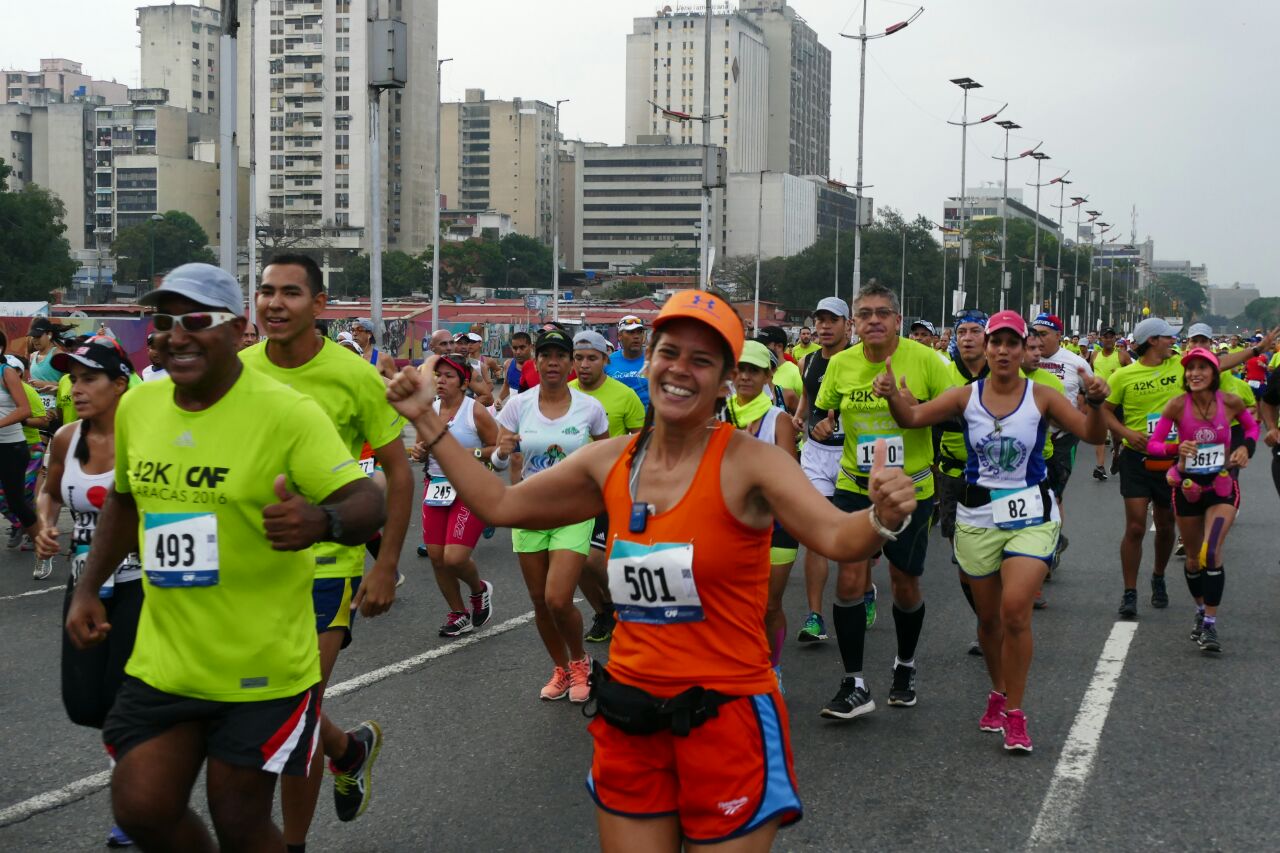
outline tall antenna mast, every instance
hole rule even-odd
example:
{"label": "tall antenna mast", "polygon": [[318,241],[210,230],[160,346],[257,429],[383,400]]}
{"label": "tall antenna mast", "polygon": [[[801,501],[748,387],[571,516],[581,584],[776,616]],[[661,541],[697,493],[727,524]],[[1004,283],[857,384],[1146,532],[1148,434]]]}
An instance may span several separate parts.
{"label": "tall antenna mast", "polygon": [[1136,204],[1134,204],[1131,209],[1131,244],[1137,246],[1137,215]]}

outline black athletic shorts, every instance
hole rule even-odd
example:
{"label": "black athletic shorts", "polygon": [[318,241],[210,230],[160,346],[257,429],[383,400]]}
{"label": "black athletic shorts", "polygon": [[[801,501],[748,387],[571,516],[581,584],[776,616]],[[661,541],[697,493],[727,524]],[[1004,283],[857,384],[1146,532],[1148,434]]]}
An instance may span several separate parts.
{"label": "black athletic shorts", "polygon": [[1079,441],[1078,437],[1069,432],[1053,438],[1053,455],[1046,463],[1050,487],[1058,497],[1062,497],[1073,469],[1075,452]]}
{"label": "black athletic shorts", "polygon": [[235,766],[251,767],[279,775],[306,776],[312,758],[320,703],[318,683],[297,696],[253,702],[217,702],[180,696],[161,691],[131,676],[126,676],[103,728],[103,739],[110,756],[118,761],[135,747],[182,723],[197,722],[202,724],[207,755]]}
{"label": "black athletic shorts", "polygon": [[1232,489],[1229,495],[1224,497],[1217,494],[1211,485],[1217,477],[1211,476],[1198,476],[1192,478],[1202,486],[1201,496],[1197,502],[1189,502],[1181,488],[1172,490],[1175,515],[1183,518],[1203,517],[1209,508],[1218,505],[1229,505],[1238,509],[1240,504],[1240,490],[1237,479],[1231,477]]}
{"label": "black athletic shorts", "polygon": [[1119,458],[1120,492],[1123,499],[1148,499],[1155,506],[1166,509],[1170,508],[1172,490],[1166,479],[1166,470],[1151,470],[1146,467],[1147,456],[1128,447],[1123,447]]}
{"label": "black athletic shorts", "polygon": [[[932,500],[920,500],[907,528],[895,541],[885,541],[881,551],[892,565],[907,575],[918,577],[923,574],[928,544],[928,534],[934,507]],[[832,502],[840,511],[851,512],[869,509],[872,505],[868,496],[837,488]]]}
{"label": "black athletic shorts", "polygon": [[607,513],[602,513],[596,517],[590,541],[590,547],[598,550],[607,551],[608,539],[608,523],[609,519]]}
{"label": "black athletic shorts", "polygon": [[790,549],[799,549],[799,542],[775,520],[771,541],[771,548]]}
{"label": "black athletic shorts", "polygon": [[935,475],[935,487],[938,500],[938,516],[942,537],[948,540],[954,540],[958,502],[965,488],[965,482],[962,476],[943,472]]}
{"label": "black athletic shorts", "polygon": [[[102,600],[111,629],[102,643],[83,650],[76,648],[64,628],[62,639],[61,662],[61,690],[63,703],[69,719],[75,724],[101,729],[125,677],[125,666],[133,650],[143,599],[143,582],[139,579],[113,585],[111,596]],[[64,599],[63,614],[64,625],[75,583],[69,579]]]}

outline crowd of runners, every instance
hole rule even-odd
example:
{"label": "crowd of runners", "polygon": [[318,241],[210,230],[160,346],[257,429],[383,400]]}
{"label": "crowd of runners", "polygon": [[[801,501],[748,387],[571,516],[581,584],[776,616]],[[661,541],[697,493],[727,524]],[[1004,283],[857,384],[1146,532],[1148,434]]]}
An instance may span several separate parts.
{"label": "crowd of runners", "polygon": [[[604,849],[665,850],[738,838],[745,849],[768,849],[778,829],[802,816],[783,691],[792,613],[797,643],[835,642],[841,664],[830,701],[790,710],[845,722],[875,712],[877,694],[891,707],[911,708],[928,692],[916,656],[927,610],[920,582],[936,524],[974,619],[971,652],[983,657],[991,683],[973,686],[975,731],[996,733],[1009,753],[1032,752],[1025,697],[1033,653],[1032,617],[1068,543],[1066,492],[1080,440],[1095,446],[1094,478],[1117,477],[1126,514],[1119,552],[1118,616],[1137,619],[1144,536],[1155,519],[1149,606],[1170,606],[1165,574],[1176,549],[1187,585],[1190,637],[1207,656],[1220,653],[1227,541],[1242,500],[1238,478],[1264,433],[1280,493],[1280,332],[1222,342],[1202,323],[1180,332],[1158,317],[1141,320],[1122,341],[1112,329],[1069,339],[1059,317],[961,311],[942,332],[924,320],[905,328],[896,293],[872,282],[849,302],[825,297],[795,341],[779,326],[747,332],[730,303],[712,292],[680,291],[650,320],[625,315],[612,336],[551,323],[512,336],[506,362],[484,354],[484,329],[433,333],[422,365],[398,368],[364,319],[333,340],[315,330],[327,300],[320,268],[303,254],[270,258],[255,296],[258,327],[246,322],[242,292],[232,277],[204,263],[178,267],[141,300],[154,313],[143,375],[111,336],[71,337],[71,329],[42,318],[32,324],[26,358],[7,356],[0,370],[0,485],[13,548],[34,548],[37,580],[50,578],[58,555],[69,556],[61,678],[64,704],[73,723],[99,728],[113,772],[111,845],[156,850],[304,850],[328,765],[337,817],[354,821],[368,808],[383,733],[375,721],[329,719],[322,699],[337,657],[352,641],[356,615],[375,617],[393,607],[414,503],[421,504],[422,543],[441,595],[441,638],[483,630],[499,607],[526,608],[513,588],[496,589],[476,547],[497,528],[508,528],[550,673],[526,695],[585,705],[594,752],[586,780]],[[894,660],[865,663],[865,633],[887,608],[896,640]],[[205,770],[210,830],[188,802],[201,769]],[[804,604],[783,597],[803,546]],[[574,602],[579,590],[593,613],[588,623]],[[70,512],[71,535],[59,534],[61,509]]]}

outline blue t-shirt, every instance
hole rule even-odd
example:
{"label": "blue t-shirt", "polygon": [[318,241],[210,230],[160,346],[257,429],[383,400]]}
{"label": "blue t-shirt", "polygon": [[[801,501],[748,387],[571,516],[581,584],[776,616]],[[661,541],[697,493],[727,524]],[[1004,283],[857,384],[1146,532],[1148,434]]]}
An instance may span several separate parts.
{"label": "blue t-shirt", "polygon": [[611,355],[606,368],[606,373],[629,387],[637,393],[643,405],[648,406],[649,402],[649,385],[647,377],[643,373],[645,360],[643,355],[635,359],[627,359],[621,349]]}

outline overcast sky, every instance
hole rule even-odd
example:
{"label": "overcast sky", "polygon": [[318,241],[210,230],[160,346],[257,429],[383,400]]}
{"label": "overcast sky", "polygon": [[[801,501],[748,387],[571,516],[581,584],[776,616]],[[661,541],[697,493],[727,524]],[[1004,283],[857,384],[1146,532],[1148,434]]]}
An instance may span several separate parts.
{"label": "overcast sky", "polygon": [[[971,97],[971,116],[1010,104],[1002,116],[1024,125],[1013,145],[1044,141],[1044,181],[1070,168],[1071,191],[1089,196],[1090,204],[1129,236],[1131,207],[1137,206],[1137,239],[1154,238],[1156,257],[1206,263],[1212,284],[1251,283],[1280,296],[1274,244],[1280,225],[1274,198],[1280,71],[1280,5],[1271,0],[1075,0],[1066,4],[1035,0],[932,0],[921,19],[899,34],[869,44],[864,178],[878,204],[940,220],[943,198],[959,191],[960,131],[944,123],[960,116],[961,96],[948,79],[968,75],[985,85]],[[612,143],[624,142],[624,43],[634,17],[653,14],[663,0],[563,0],[551,4],[521,0],[440,0],[440,57],[453,57],[443,80],[444,98],[457,100],[468,87],[484,88],[492,98],[573,99],[561,111],[565,136]],[[42,0],[37,14],[11,15],[0,33],[0,66],[36,69],[40,57],[61,56],[83,61],[89,74],[134,85],[138,74],[136,0]],[[832,176],[853,182],[856,169],[857,43],[837,35],[856,31],[857,0],[792,0],[833,54]],[[1003,133],[993,125],[970,129],[968,184],[999,180]],[[869,32],[909,16],[914,4],[870,0]],[[1011,166],[1010,185],[1035,180],[1030,159]],[[1040,206],[1052,216],[1056,193]]]}

